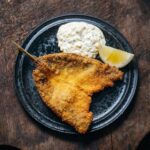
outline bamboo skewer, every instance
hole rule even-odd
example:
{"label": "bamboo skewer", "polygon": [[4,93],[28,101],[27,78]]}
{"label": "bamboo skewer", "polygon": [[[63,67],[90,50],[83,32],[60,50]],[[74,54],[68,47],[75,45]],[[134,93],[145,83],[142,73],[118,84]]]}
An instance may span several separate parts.
{"label": "bamboo skewer", "polygon": [[18,50],[24,53],[31,59],[36,62],[37,61],[37,57],[32,55],[29,53],[23,48],[18,44],[16,42],[12,41],[14,45],[18,48]]}

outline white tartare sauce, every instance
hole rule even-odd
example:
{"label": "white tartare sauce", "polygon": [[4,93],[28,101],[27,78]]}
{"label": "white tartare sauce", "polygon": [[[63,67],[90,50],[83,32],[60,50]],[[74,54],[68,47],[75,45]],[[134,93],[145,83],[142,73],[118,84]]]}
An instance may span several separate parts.
{"label": "white tartare sauce", "polygon": [[70,22],[72,23],[67,23],[63,25],[60,26],[57,33],[58,45],[60,48],[60,50],[66,53],[75,53],[83,56],[87,56],[93,58],[95,58],[97,54],[101,44],[105,46],[106,42],[103,32],[97,27],[91,24],[89,24],[85,22]]}

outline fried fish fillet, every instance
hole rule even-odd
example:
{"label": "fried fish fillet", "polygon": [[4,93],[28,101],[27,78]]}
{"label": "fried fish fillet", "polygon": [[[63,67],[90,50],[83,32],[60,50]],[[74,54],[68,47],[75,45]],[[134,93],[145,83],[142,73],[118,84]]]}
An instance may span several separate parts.
{"label": "fried fish fillet", "polygon": [[33,77],[36,86],[43,100],[48,107],[58,116],[65,122],[69,124],[75,128],[78,133],[85,134],[88,129],[92,121],[93,115],[89,110],[91,102],[91,97],[94,93],[102,90],[106,87],[111,87],[114,85],[114,81],[121,80],[123,76],[123,72],[119,71],[117,68],[104,64],[97,60],[85,57],[80,56],[75,54],[58,53],[52,54],[42,56],[38,58],[37,68],[33,71]]}

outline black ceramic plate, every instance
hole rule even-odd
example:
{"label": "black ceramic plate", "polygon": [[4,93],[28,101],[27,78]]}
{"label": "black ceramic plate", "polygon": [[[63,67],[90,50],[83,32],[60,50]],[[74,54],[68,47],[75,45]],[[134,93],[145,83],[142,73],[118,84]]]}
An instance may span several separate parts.
{"label": "black ceramic plate", "polygon": [[[107,42],[106,44],[116,48],[119,48],[127,51],[133,53],[133,51],[131,47],[125,38],[113,27],[107,23],[99,19],[87,16],[77,15],[70,15],[66,16],[63,16],[49,20],[38,27],[29,35],[25,41],[22,46],[33,55],[39,56],[51,53],[55,53],[60,52],[58,47],[56,35],[58,29],[60,25],[70,22],[75,21],[83,21],[94,25],[101,29],[104,33]],[[129,105],[134,95],[137,84],[138,76],[137,65],[134,59],[128,66],[123,69],[125,74],[123,80],[116,82],[115,87],[105,89],[105,90],[94,95],[92,99],[91,110],[93,112],[94,116],[92,124],[88,132],[93,132],[97,130],[101,129],[107,126],[116,120],[126,109]],[[29,114],[31,116],[37,121],[43,125],[51,129],[56,131],[65,133],[76,134],[75,130],[71,127],[63,122],[52,113],[50,109],[45,106],[40,97],[34,83],[32,76],[32,71],[35,66],[24,54],[20,53],[19,54],[16,61],[15,72],[15,86],[19,99],[21,103],[25,109]]]}

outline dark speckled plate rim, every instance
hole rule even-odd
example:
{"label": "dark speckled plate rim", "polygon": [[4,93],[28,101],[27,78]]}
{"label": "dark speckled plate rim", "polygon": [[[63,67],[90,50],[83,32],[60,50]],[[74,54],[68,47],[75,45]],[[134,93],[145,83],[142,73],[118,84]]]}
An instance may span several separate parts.
{"label": "dark speckled plate rim", "polygon": [[[20,88],[20,84],[22,83],[18,83],[18,76],[17,78],[18,72],[18,67],[19,65],[18,60],[20,59],[21,55],[21,53],[19,53],[16,59],[15,63],[14,80],[14,85],[17,96],[19,99],[19,100],[25,111],[29,113],[31,117],[37,121],[37,122],[54,131],[57,131],[62,133],[73,134],[78,134],[78,133],[72,130],[70,131],[69,129],[68,131],[64,130],[57,125],[56,126],[54,122],[50,122],[53,124],[47,124],[46,120],[42,120],[41,116],[39,116],[39,114],[26,100],[24,93]],[[113,29],[122,40],[123,44],[127,45],[128,49],[132,51],[133,53],[133,49],[132,48],[124,36],[114,27],[108,23],[100,19],[96,18],[92,16],[71,14],[72,15],[65,15],[53,18],[43,23],[36,28],[30,33],[29,34],[25,40],[22,46],[24,49],[32,37],[44,27],[52,22],[64,19],[74,18],[85,19],[90,20],[97,23],[102,23]],[[98,130],[102,129],[106,127],[112,123],[120,117],[124,112],[127,108],[131,102],[136,91],[137,84],[138,80],[138,68],[136,58],[133,61],[134,66],[136,69],[135,68],[133,72],[134,76],[134,80],[133,83],[134,85],[132,89],[132,91],[128,97],[128,98],[122,108],[116,109],[117,113],[103,124],[104,125],[99,126],[99,122],[96,123],[96,127],[89,131],[88,133],[94,132]]]}

